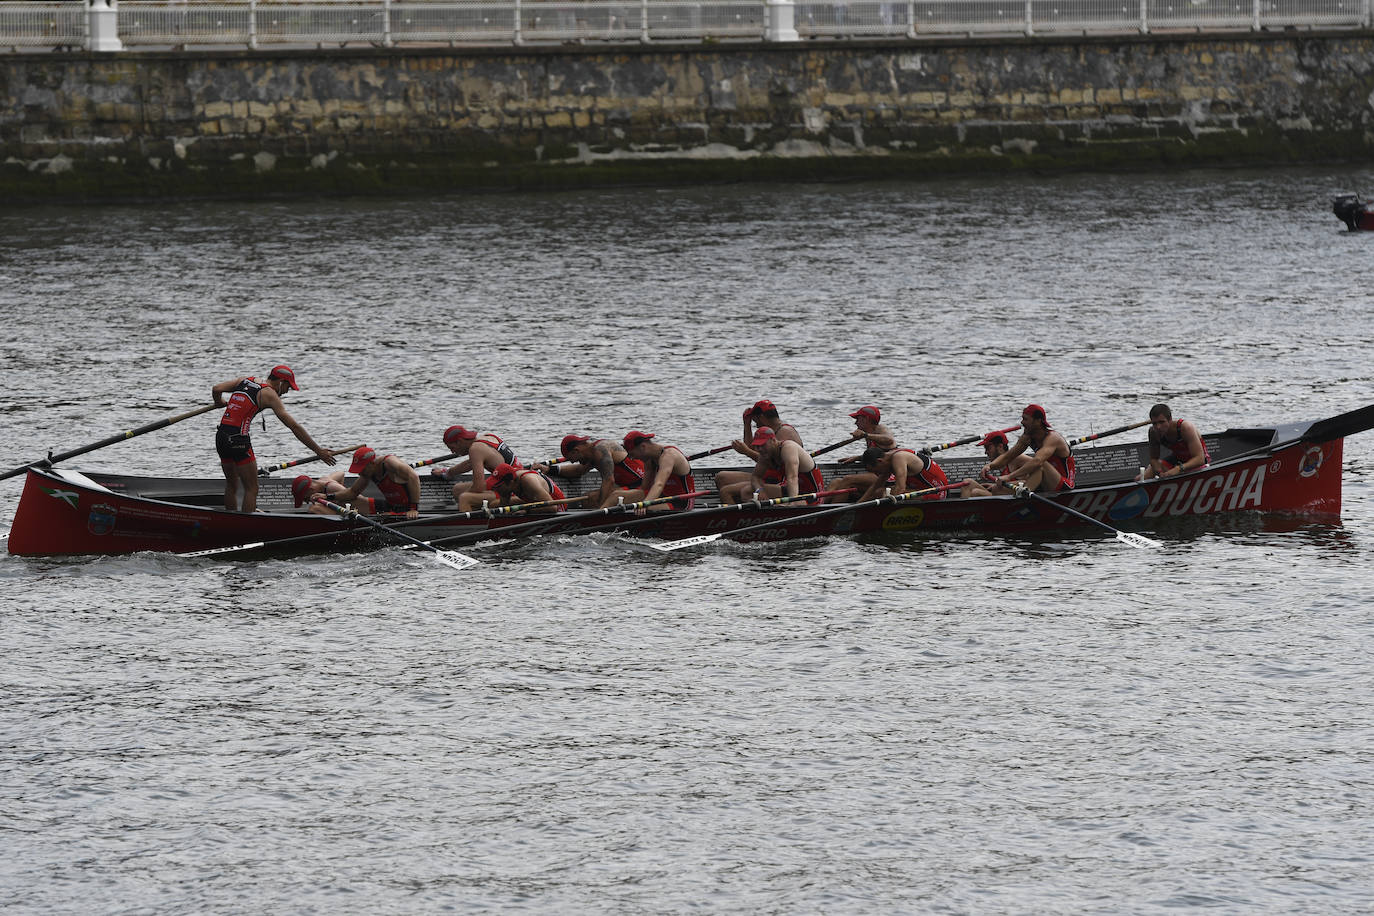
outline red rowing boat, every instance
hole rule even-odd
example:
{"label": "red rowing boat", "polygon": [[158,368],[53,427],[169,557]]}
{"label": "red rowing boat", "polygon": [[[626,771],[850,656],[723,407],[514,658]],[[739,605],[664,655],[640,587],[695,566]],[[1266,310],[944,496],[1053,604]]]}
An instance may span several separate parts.
{"label": "red rowing boat", "polygon": [[[800,503],[723,506],[701,498],[696,509],[635,515],[617,509],[518,515],[455,514],[447,483],[424,477],[420,519],[382,519],[412,536],[444,546],[495,538],[617,530],[648,538],[680,539],[715,534],[747,540],[775,540],[870,532],[968,531],[989,534],[1033,535],[1077,528],[1091,522],[1147,529],[1161,520],[1233,513],[1252,513],[1334,521],[1340,516],[1343,439],[1374,427],[1374,405],[1317,421],[1256,428],[1238,428],[1203,435],[1214,462],[1208,467],[1169,479],[1135,483],[1134,476],[1149,462],[1144,441],[1076,449],[1079,488],[1040,500],[1007,496],[932,500],[878,499],[835,513]],[[156,478],[30,467],[8,541],[10,553],[31,556],[122,554],[143,551],[186,553],[228,548],[231,556],[249,549],[274,553],[350,550],[377,544],[379,532],[355,519],[316,515],[293,508],[288,479],[265,479],[260,482],[259,513],[245,514],[222,509],[223,479]],[[977,457],[939,459],[951,481],[976,476],[985,459]],[[828,483],[849,470],[831,464],[823,468]],[[599,482],[591,475],[580,485],[591,488]]]}

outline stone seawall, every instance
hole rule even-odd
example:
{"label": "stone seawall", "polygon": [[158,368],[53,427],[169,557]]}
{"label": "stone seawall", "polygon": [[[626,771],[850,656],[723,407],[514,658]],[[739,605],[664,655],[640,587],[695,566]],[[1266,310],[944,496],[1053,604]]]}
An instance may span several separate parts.
{"label": "stone seawall", "polygon": [[0,200],[27,201],[95,197],[560,186],[630,182],[923,175],[972,171],[1351,160],[1374,155],[1374,33],[1286,33],[1048,39],[1043,38],[622,48],[438,49],[12,54],[0,58]]}

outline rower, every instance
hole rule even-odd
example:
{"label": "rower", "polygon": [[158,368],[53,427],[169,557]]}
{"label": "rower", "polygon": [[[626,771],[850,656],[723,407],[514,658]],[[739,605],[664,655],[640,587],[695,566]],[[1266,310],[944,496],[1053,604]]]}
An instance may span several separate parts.
{"label": "rower", "polygon": [[[1010,448],[984,466],[982,473],[983,477],[990,477],[994,471],[1009,470],[1004,476],[993,477],[995,482],[1008,486],[1020,484],[1036,492],[1055,492],[1073,488],[1075,481],[1075,462],[1070,447],[1064,437],[1050,426],[1044,407],[1031,403],[1023,411],[1021,417],[1022,433]],[[1016,462],[1017,457],[1030,450],[1026,461]]]}
{"label": "rower", "polygon": [[[258,489],[258,469],[249,434],[253,418],[264,409],[271,409],[295,437],[330,466],[337,464],[332,452],[320,447],[302,426],[285,410],[282,399],[288,389],[300,390],[290,366],[278,365],[271,369],[266,382],[259,382],[253,377],[240,377],[214,385],[212,389],[213,404],[226,407],[216,432],[215,444],[225,478],[224,507],[231,511],[253,512],[256,508]],[[240,488],[242,492],[241,505],[238,497]]]}
{"label": "rower", "polygon": [[585,506],[595,508],[606,504],[617,488],[636,489],[644,487],[644,462],[628,456],[621,443],[608,439],[595,439],[579,434],[568,434],[561,440],[560,451],[566,461],[550,465],[537,465],[536,469],[542,470],[553,480],[579,478],[594,468],[600,475],[600,488],[587,493],[581,498]]}
{"label": "rower", "polygon": [[[920,454],[909,448],[885,450],[874,446],[865,450],[861,457],[862,464],[874,478],[874,482],[858,498],[860,502],[886,495],[900,495],[913,491],[946,487],[949,483],[945,472],[928,454]],[[922,500],[945,499],[949,491],[942,489],[938,492],[925,495]]]}
{"label": "rower", "polygon": [[[624,437],[622,445],[629,456],[642,461],[645,466],[645,487],[616,490],[602,507],[612,506],[621,502],[632,503],[695,492],[695,483],[690,464],[685,454],[677,446],[654,443],[655,434],[634,430]],[[693,508],[695,498],[683,498],[654,507],[653,510]],[[635,514],[642,514],[644,510],[639,508]]]}
{"label": "rower", "polygon": [[[966,478],[961,482],[959,493],[960,498],[1007,494],[1011,492],[1007,487],[996,482],[995,473],[992,477],[981,480]],[[983,449],[989,463],[1010,449],[1006,433],[999,431],[994,431],[987,434],[979,444]],[[1013,470],[1028,459],[1023,454],[1010,466]]]}
{"label": "rower", "polygon": [[519,468],[521,463],[509,445],[494,433],[477,431],[460,425],[454,425],[447,428],[443,435],[444,444],[456,455],[465,458],[460,464],[447,468],[433,468],[432,475],[451,480],[468,471],[472,473],[472,482],[455,484],[452,489],[453,498],[457,502],[464,492],[484,493],[487,488],[486,480],[490,471],[504,462]]}
{"label": "rower", "polygon": [[[881,411],[876,405],[866,405],[847,415],[855,420],[856,427],[850,434],[853,439],[864,439],[866,448],[878,447],[886,450],[896,447],[896,441],[893,432],[885,425],[881,423]],[[851,463],[859,460],[859,456],[851,456],[840,460],[840,464]]]}
{"label": "rower", "polygon": [[[1210,463],[1210,455],[1196,426],[1190,421],[1172,418],[1171,408],[1161,402],[1150,409],[1149,453],[1150,464],[1140,479],[1175,476],[1182,473],[1207,467]],[[1166,448],[1170,454],[1161,454]]]}
{"label": "rower", "polygon": [[[756,434],[766,429],[779,438],[796,442],[800,446],[804,444],[794,425],[782,421],[778,410],[770,399],[762,399],[743,411],[743,437],[731,442],[731,448],[753,461],[758,459],[754,441]],[[731,501],[740,501],[734,497],[752,490],[748,485],[752,475],[749,471],[725,470],[715,474],[715,483],[724,503],[729,490]]]}
{"label": "rower", "polygon": [[421,492],[420,478],[413,467],[393,455],[379,456],[375,449],[364,446],[354,451],[349,473],[359,474],[354,483],[332,498],[332,502],[345,503],[356,501],[362,504],[354,507],[363,514],[376,514],[379,507],[376,499],[368,498],[358,499],[362,491],[371,482],[382,494],[381,512],[404,513],[409,520],[418,517]]}
{"label": "rower", "polygon": [[[486,481],[487,487],[483,492],[467,491],[459,496],[458,509],[464,512],[474,511],[495,502],[506,506],[524,503],[546,502],[566,498],[563,490],[551,482],[542,472],[505,463],[501,463],[495,467]],[[559,504],[556,511],[563,511],[567,506]]]}

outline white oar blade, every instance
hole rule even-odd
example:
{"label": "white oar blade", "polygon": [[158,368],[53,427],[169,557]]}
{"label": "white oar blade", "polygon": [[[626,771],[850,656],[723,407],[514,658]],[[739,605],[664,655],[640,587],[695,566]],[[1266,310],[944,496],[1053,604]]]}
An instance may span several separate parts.
{"label": "white oar blade", "polygon": [[1116,536],[1117,540],[1122,541],[1136,548],[1159,548],[1163,547],[1163,543],[1141,535],[1129,532],[1119,531]]}
{"label": "white oar blade", "polygon": [[239,545],[208,549],[192,552],[181,553],[180,556],[188,558],[197,558],[230,553],[263,547],[266,542],[255,542]]}
{"label": "white oar blade", "polygon": [[655,543],[648,545],[661,552],[668,552],[712,542],[721,538],[723,534],[717,533],[715,534],[701,535],[679,540],[663,543]]}
{"label": "white oar blade", "polygon": [[480,561],[470,556],[455,552],[450,551],[436,550],[435,555],[438,562],[458,570],[462,570],[474,565],[478,565]]}

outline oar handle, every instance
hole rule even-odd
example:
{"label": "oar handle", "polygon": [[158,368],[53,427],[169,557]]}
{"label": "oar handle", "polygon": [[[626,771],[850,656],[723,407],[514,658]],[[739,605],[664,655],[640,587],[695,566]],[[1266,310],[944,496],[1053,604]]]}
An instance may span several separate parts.
{"label": "oar handle", "polygon": [[1069,447],[1138,428],[1149,424],[1152,421],[1148,419],[1134,423],[1125,425],[1094,434],[1084,436],[1068,441]]}
{"label": "oar handle", "polygon": [[[267,477],[274,471],[287,469],[318,460],[322,460],[317,454],[258,469],[259,476]],[[360,444],[351,447],[329,450],[334,455],[350,453],[364,446]]]}
{"label": "oar handle", "polygon": [[54,455],[50,453],[47,457],[7,471],[0,475],[0,480],[8,479],[35,467],[48,467],[61,461],[136,437],[215,409],[222,409],[223,405],[213,403],[133,429],[111,436],[89,445]]}

